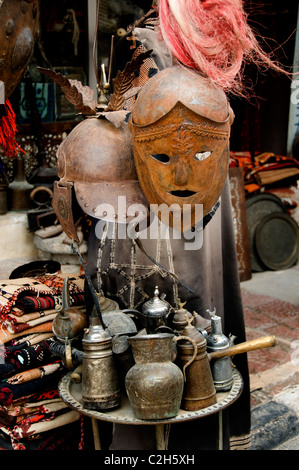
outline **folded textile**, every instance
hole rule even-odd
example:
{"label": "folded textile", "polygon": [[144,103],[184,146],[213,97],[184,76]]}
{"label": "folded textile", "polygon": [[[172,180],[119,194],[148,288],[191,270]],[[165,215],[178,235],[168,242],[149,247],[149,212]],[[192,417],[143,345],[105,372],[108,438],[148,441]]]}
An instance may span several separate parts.
{"label": "folded textile", "polygon": [[6,380],[6,383],[14,384],[18,384],[26,382],[40,378],[62,369],[63,365],[62,366],[62,361],[55,361],[57,362],[40,367],[32,369],[27,370],[14,375]]}
{"label": "folded textile", "polygon": [[[62,451],[69,450],[78,450],[82,439],[81,432],[80,422],[76,421],[61,427],[49,431],[45,431],[41,436],[37,435],[31,436],[31,438],[19,440],[13,438],[0,430],[0,450],[25,450],[30,451],[37,450],[52,451],[58,450]],[[88,447],[88,440],[84,447],[86,450]],[[86,427],[90,423],[86,423]],[[88,430],[90,434],[89,428]]]}
{"label": "folded textile", "polygon": [[[55,274],[28,278],[7,280],[0,282],[0,342],[5,360],[4,364],[0,363],[0,449],[44,449],[77,448],[82,439],[81,432],[80,415],[76,410],[71,410],[63,401],[59,395],[58,384],[65,371],[62,358],[54,355],[50,349],[50,344],[56,339],[52,329],[53,321],[57,315],[62,303],[63,282],[66,275]],[[69,299],[72,305],[84,309],[84,276],[67,276],[69,280]],[[78,441],[74,442],[75,431]],[[73,433],[67,433],[71,428]]]}
{"label": "folded textile", "polygon": [[34,295],[26,295],[22,296],[20,295],[15,304],[17,308],[21,310],[26,313],[41,311],[52,309],[55,309],[55,295],[44,295],[40,296]]}
{"label": "folded textile", "polygon": [[[19,298],[16,302],[16,307],[26,313],[50,309],[56,308],[61,305],[61,296],[54,295],[34,296],[30,296],[26,295]],[[84,297],[83,293],[72,293],[69,297],[70,303],[72,306],[81,305],[84,303]]]}
{"label": "folded textile", "polygon": [[2,428],[12,428],[16,425],[20,426],[24,424],[35,423],[41,421],[45,419],[53,419],[55,414],[61,413],[69,410],[68,406],[61,400],[56,403],[51,403],[46,406],[45,405],[35,406],[34,408],[26,407],[27,412],[16,416],[8,416],[8,420],[5,416],[1,409],[0,420],[0,425],[2,425]]}
{"label": "folded textile", "polygon": [[58,390],[56,387],[52,388],[51,387],[48,389],[39,391],[38,389],[35,393],[34,393],[16,398],[12,400],[9,404],[3,405],[6,407],[11,407],[11,409],[14,407],[22,406],[26,404],[29,406],[29,405],[33,403],[46,401],[51,400],[53,400],[60,397]]}
{"label": "folded textile", "polygon": [[[69,291],[70,297],[76,294],[81,294],[80,298],[75,298],[79,302],[84,296],[84,276],[68,276],[65,274],[59,274],[51,275],[47,275],[17,279],[2,280],[0,284],[0,317],[5,318],[7,314],[13,311],[16,315],[20,314],[23,310],[16,306],[18,301],[25,296],[37,298],[48,298],[54,296],[54,300],[61,303],[61,297],[64,277],[69,277]],[[42,310],[46,308],[40,308],[37,301],[37,309]],[[50,303],[48,308],[53,308],[52,302]]]}
{"label": "folded textile", "polygon": [[26,399],[14,401],[12,404],[5,406],[0,405],[0,412],[15,418],[21,416],[37,411],[42,407],[49,410],[52,405],[59,405],[61,402],[64,403],[60,397],[52,397],[47,399],[39,400],[31,402]]}
{"label": "folded textile", "polygon": [[56,313],[52,313],[47,315],[46,316],[42,315],[40,317],[30,321],[26,322],[16,322],[10,323],[8,319],[6,320],[4,324],[7,330],[10,334],[14,334],[22,332],[26,332],[26,330],[50,321],[53,321],[57,315],[57,311],[54,312]]}
{"label": "folded textile", "polygon": [[58,383],[61,378],[63,373],[61,370],[50,375],[37,379],[27,382],[19,384],[10,384],[6,382],[2,382],[0,385],[0,403],[3,405],[8,405],[18,398],[24,397],[52,389],[57,387]]}
{"label": "folded textile", "polygon": [[70,294],[81,291],[82,293],[84,290],[84,279],[85,279],[84,275],[72,275],[60,273],[61,274],[47,274],[40,276],[35,276],[34,279],[49,287],[54,290],[58,293],[62,293],[64,279],[67,277],[69,278],[69,290]]}
{"label": "folded textile", "polygon": [[37,334],[33,334],[20,337],[22,338],[17,338],[4,345],[3,349],[4,351],[4,357],[8,357],[17,350],[24,349],[28,347],[48,339],[50,338],[54,338],[55,336],[53,332],[48,332],[50,333]]}
{"label": "folded textile", "polygon": [[0,382],[22,371],[42,366],[54,361],[55,360],[50,349],[50,344],[52,340],[50,339],[41,342],[35,345],[22,349],[21,348],[14,351],[6,360],[4,364],[0,364]]}
{"label": "folded textile", "polygon": [[72,417],[68,417],[68,422],[61,426],[57,426],[59,422],[55,424],[55,428],[43,431],[42,433],[34,433],[21,437],[15,437],[13,431],[0,427],[0,450],[78,450],[81,439],[80,419],[69,419]]}
{"label": "folded textile", "polygon": [[9,426],[11,427],[22,420],[27,415],[31,415],[35,413],[42,412],[47,413],[56,411],[67,407],[60,397],[57,397],[30,403],[24,400],[18,404],[11,404],[7,406],[0,406],[0,423],[5,426]]}
{"label": "folded textile", "polygon": [[[22,332],[25,334],[27,329],[40,325],[49,321],[53,321],[58,314],[59,310],[55,308],[47,310],[31,312],[22,316],[17,316],[12,313],[7,314],[5,320],[2,321],[2,331],[4,328],[10,334],[14,334]],[[86,308],[82,305],[78,306],[73,306],[72,308],[84,309]]]}
{"label": "folded textile", "polygon": [[58,388],[50,388],[48,390],[31,394],[31,395],[24,396],[14,399],[8,404],[4,404],[3,405],[1,401],[0,410],[0,423],[5,426],[12,426],[16,424],[17,418],[21,417],[22,415],[29,414],[39,406],[43,406],[47,407],[54,403],[61,403],[61,399],[58,392]]}
{"label": "folded textile", "polygon": [[276,169],[270,170],[272,169],[261,171],[255,175],[257,182],[261,185],[268,185],[278,181],[280,181],[287,178],[296,177],[297,180],[298,178],[299,172],[299,168],[284,168],[280,169]]}
{"label": "folded textile", "polygon": [[37,434],[51,430],[59,427],[64,426],[80,419],[80,414],[76,410],[68,410],[61,414],[55,415],[55,413],[47,415],[42,416],[39,421],[35,415],[33,417],[25,419],[20,423],[15,426],[11,429],[9,429],[6,427],[0,427],[1,430],[13,436],[14,439],[19,439],[31,437],[32,435]]}
{"label": "folded textile", "polygon": [[29,323],[35,320],[43,317],[47,317],[50,315],[57,314],[58,310],[56,309],[50,309],[48,310],[43,310],[39,311],[31,312],[27,314],[23,314],[22,316],[18,316],[14,314],[10,313],[9,316],[10,319],[17,323]]}
{"label": "folded textile", "polygon": [[[4,344],[9,342],[12,340],[25,335],[24,331],[23,331],[16,333],[9,333],[9,331],[2,325],[0,333],[0,343]],[[33,327],[27,329],[26,332],[27,335],[35,333],[40,333],[52,332],[52,327],[53,321],[48,321],[48,322],[37,325]]]}

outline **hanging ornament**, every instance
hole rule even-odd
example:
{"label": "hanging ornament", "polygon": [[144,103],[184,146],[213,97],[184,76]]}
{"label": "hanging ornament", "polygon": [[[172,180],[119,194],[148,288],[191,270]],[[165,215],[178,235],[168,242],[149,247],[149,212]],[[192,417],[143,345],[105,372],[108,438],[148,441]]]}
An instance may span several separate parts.
{"label": "hanging ornament", "polygon": [[19,146],[16,141],[16,137],[17,129],[15,120],[16,116],[14,111],[9,100],[7,99],[4,104],[0,105],[0,146],[4,149],[5,156],[10,157],[16,157],[18,150],[26,154]]}

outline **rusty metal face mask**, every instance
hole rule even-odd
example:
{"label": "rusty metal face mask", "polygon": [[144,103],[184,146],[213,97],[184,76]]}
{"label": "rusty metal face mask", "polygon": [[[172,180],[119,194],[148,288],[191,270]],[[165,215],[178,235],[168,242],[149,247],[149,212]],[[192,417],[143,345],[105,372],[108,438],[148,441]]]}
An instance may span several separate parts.
{"label": "rusty metal face mask", "polygon": [[[158,217],[161,218],[159,207],[164,204],[174,209],[169,214],[169,225],[178,228],[183,232],[190,227],[184,227],[182,214],[184,210],[190,210],[191,226],[195,225],[210,212],[220,197],[227,176],[229,157],[229,137],[232,114],[224,93],[196,74],[179,67],[172,67],[161,72],[150,80],[141,92],[131,116],[130,127],[133,138],[133,149],[136,168],[141,187],[151,207]],[[202,205],[202,212],[195,210],[197,205]]]}

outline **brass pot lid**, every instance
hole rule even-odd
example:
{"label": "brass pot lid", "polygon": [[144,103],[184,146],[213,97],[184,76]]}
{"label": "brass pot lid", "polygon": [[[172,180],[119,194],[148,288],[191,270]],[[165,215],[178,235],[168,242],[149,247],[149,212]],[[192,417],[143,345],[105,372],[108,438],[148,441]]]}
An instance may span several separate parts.
{"label": "brass pot lid", "polygon": [[255,240],[256,248],[259,258],[266,267],[271,270],[281,270],[289,268],[297,262],[298,258],[299,236],[299,230],[298,225],[294,219],[286,213],[279,212],[273,213],[263,218],[256,228]]}
{"label": "brass pot lid", "polygon": [[261,261],[256,248],[255,238],[256,228],[263,218],[274,212],[278,212],[287,213],[287,210],[280,198],[273,194],[269,193],[258,193],[260,194],[253,195],[246,198],[246,209],[250,248],[251,268],[253,272],[261,272],[265,270],[265,266]]}

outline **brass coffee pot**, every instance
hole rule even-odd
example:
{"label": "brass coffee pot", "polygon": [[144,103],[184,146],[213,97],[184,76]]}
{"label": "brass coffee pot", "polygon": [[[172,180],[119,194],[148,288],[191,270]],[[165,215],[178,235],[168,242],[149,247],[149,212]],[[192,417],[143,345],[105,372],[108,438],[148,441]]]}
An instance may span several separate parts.
{"label": "brass coffee pot", "polygon": [[[185,410],[192,411],[200,410],[216,403],[216,391],[214,385],[210,367],[209,360],[206,349],[206,340],[202,334],[192,325],[193,316],[184,315],[187,325],[183,331],[182,336],[177,338],[177,348],[178,354],[177,359],[177,363],[182,370],[187,363],[189,363],[188,367],[185,371],[185,382],[181,408]],[[195,360],[189,362],[194,352],[193,344],[196,344],[197,350]]]}
{"label": "brass coffee pot", "polygon": [[71,306],[69,291],[69,278],[66,276],[63,282],[62,297],[62,305],[52,323],[52,330],[58,340],[65,344],[65,360],[67,368],[72,368],[71,342],[79,337],[83,332],[86,325],[86,314],[80,308]]}
{"label": "brass coffee pot", "polygon": [[172,319],[172,325],[174,332],[181,335],[184,329],[188,324],[187,318],[188,319],[192,317],[192,316],[190,312],[186,309],[184,307],[186,303],[187,302],[181,302],[180,298],[178,301],[179,308],[174,310],[175,311],[174,315]]}

